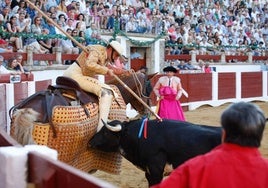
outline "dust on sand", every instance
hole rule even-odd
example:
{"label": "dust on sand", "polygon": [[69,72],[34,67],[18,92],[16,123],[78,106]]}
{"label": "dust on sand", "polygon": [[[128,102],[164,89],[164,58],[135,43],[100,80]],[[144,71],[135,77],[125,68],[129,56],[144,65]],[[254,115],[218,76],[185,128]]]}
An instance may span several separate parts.
{"label": "dust on sand", "polygon": [[[120,175],[114,175],[99,171],[92,175],[108,182],[112,184],[121,188],[148,188],[148,184],[143,171],[140,170],[135,166],[131,163],[123,158],[121,171]],[[186,119],[190,122],[195,123],[214,126],[220,126],[220,117],[223,110],[230,104],[225,104],[218,107],[204,106],[192,111],[185,112]],[[260,150],[263,156],[268,157],[268,126],[266,126],[262,143]],[[268,103],[264,102],[253,102],[258,105],[264,112],[267,118],[268,116]]]}

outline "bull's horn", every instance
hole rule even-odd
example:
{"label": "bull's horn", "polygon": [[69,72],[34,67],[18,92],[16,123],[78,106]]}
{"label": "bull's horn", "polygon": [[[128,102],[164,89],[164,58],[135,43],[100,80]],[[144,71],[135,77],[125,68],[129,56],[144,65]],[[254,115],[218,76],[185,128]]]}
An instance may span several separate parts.
{"label": "bull's horn", "polygon": [[111,130],[109,131],[117,132],[121,131],[122,127],[120,124],[118,124],[115,126],[110,126],[110,125],[106,123],[102,120],[103,124],[107,127],[107,129]]}

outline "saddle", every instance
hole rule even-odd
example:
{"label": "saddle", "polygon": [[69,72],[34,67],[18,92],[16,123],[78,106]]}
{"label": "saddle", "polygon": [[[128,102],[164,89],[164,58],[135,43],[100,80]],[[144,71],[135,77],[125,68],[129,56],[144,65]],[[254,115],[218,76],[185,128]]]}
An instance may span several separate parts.
{"label": "saddle", "polygon": [[81,101],[81,105],[82,103],[83,105],[89,103],[89,102],[98,103],[98,97],[95,95],[91,93],[84,91],[79,85],[76,81],[68,77],[60,76],[56,78],[56,85],[52,86],[48,86],[48,90],[49,89],[53,90],[58,89],[62,91],[60,92],[73,93],[73,95],[77,100]]}
{"label": "saddle", "polygon": [[47,89],[43,91],[40,91],[23,100],[14,106],[9,110],[9,114],[10,118],[13,111],[24,108],[31,108],[36,111],[40,114],[38,121],[42,123],[49,123],[53,131],[54,138],[56,136],[56,132],[54,127],[52,123],[52,113],[53,107],[57,105],[66,106],[76,106],[81,105],[88,117],[90,112],[88,110],[85,106],[89,103],[98,103],[98,97],[91,93],[86,92],[80,88],[79,84],[74,80],[70,78],[61,76],[56,79],[56,85],[49,85]]}

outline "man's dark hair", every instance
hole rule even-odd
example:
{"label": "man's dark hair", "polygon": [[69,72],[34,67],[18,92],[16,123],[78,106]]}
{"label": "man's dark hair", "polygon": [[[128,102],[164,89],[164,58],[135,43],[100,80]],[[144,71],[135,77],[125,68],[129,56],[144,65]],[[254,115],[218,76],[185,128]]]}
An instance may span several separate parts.
{"label": "man's dark hair", "polygon": [[264,114],[258,106],[251,103],[240,102],[233,104],[228,108],[224,111],[221,117],[221,124],[226,133],[226,137],[224,141],[227,143],[231,143],[249,147],[258,147],[260,146],[266,121]]}

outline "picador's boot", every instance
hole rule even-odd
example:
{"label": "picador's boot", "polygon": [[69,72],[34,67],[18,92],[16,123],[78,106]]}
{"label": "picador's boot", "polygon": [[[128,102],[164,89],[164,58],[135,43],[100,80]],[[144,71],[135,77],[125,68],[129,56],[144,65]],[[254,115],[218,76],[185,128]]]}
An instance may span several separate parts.
{"label": "picador's boot", "polygon": [[108,120],[108,114],[109,116],[110,109],[112,102],[113,98],[113,94],[111,90],[105,89],[102,92],[101,99],[100,97],[99,104],[99,120],[97,129],[97,133],[103,126],[103,124],[102,119],[106,124]]}

